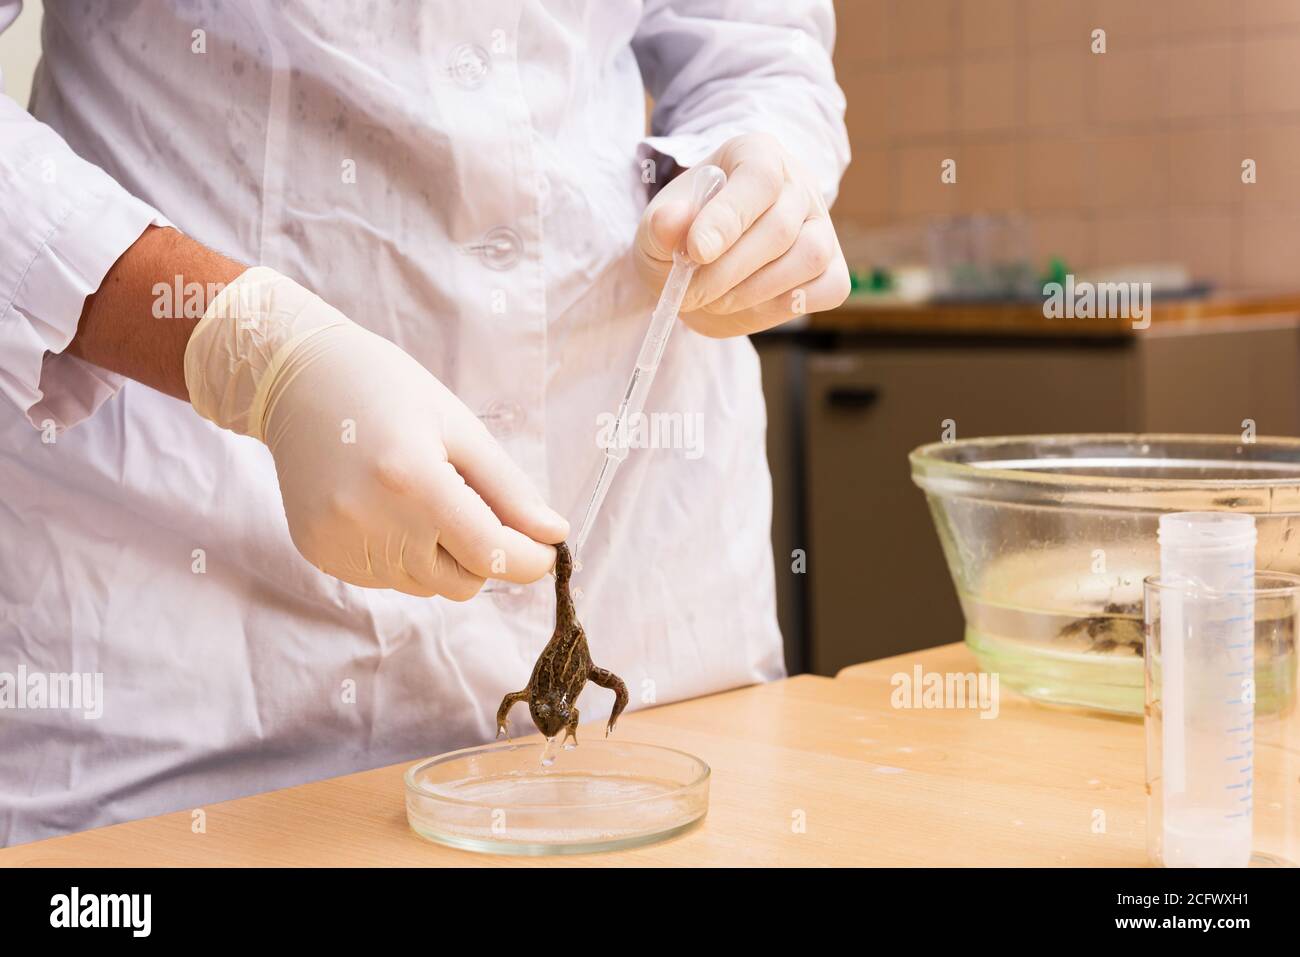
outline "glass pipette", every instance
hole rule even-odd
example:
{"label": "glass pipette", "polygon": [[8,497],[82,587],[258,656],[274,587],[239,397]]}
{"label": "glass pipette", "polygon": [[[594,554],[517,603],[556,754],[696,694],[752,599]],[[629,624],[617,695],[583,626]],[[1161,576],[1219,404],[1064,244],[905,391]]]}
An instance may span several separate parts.
{"label": "glass pipette", "polygon": [[[616,417],[612,439],[606,447],[602,466],[579,532],[573,543],[573,556],[577,561],[618,469],[629,453],[629,424],[642,411],[669,337],[675,327],[683,299],[697,266],[686,253],[684,240],[682,246],[674,251],[673,265],[654,311]],[[726,182],[726,174],[717,166],[703,166],[694,172],[695,186],[692,200],[691,221]]]}

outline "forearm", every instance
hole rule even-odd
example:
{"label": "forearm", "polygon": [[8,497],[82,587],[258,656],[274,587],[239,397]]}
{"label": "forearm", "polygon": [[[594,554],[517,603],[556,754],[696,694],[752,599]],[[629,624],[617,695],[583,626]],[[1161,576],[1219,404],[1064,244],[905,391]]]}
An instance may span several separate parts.
{"label": "forearm", "polygon": [[766,133],[776,138],[811,174],[828,205],[833,201],[849,157],[844,94],[836,82],[831,55],[834,37],[834,10],[829,0],[751,0],[738,15],[725,0],[647,0],[632,46],[654,106],[651,135],[643,146],[686,167],[697,165],[726,141],[742,134]]}
{"label": "forearm", "polygon": [[[76,335],[66,351],[87,361],[184,400],[189,400],[184,377],[184,352],[191,333],[207,306],[208,299],[247,268],[173,229],[150,227],[127,249],[107,273],[98,290],[85,300]],[[164,287],[169,291],[160,297],[157,289]]]}

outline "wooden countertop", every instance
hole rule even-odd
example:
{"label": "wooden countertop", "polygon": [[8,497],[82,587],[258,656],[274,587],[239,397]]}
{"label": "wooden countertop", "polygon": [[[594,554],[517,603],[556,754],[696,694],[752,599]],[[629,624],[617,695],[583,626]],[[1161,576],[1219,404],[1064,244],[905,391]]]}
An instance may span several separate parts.
{"label": "wooden countertop", "polygon": [[1154,330],[1168,330],[1173,324],[1288,317],[1300,320],[1300,291],[1252,294],[1221,292],[1198,298],[1157,298],[1153,303],[1150,329],[1135,330],[1130,321],[1111,318],[1045,318],[1041,305],[1029,302],[1019,303],[885,305],[870,301],[870,297],[855,295],[839,308],[809,316],[802,329],[813,332],[975,335],[1022,335],[1056,337],[1130,338]]}
{"label": "wooden countertop", "polygon": [[185,811],[0,850],[0,866],[338,865],[549,866],[618,865],[1144,865],[1143,731],[1140,722],[1039,706],[1005,692],[994,720],[970,710],[904,710],[891,707],[891,676],[921,666],[928,672],[975,671],[974,660],[962,645],[950,645],[847,668],[835,680],[809,675],[625,715],[619,726],[620,737],[680,747],[704,758],[713,768],[710,812],[702,826],[663,844],[622,852],[542,859],[485,856],[436,846],[416,836],[406,824],[401,765],[207,806],[205,834],[191,834],[191,813]]}

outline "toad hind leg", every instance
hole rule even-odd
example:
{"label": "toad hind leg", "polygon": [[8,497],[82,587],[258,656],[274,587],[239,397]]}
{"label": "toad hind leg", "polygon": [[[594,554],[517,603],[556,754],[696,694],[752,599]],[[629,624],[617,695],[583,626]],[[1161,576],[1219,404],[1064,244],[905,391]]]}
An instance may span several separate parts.
{"label": "toad hind leg", "polygon": [[505,695],[498,710],[496,718],[497,726],[497,738],[508,737],[507,724],[507,716],[509,711],[515,704],[529,699],[529,691],[526,689],[512,693]]}
{"label": "toad hind leg", "polygon": [[626,686],[618,676],[607,670],[593,666],[588,675],[588,681],[615,692],[615,702],[607,725],[606,736],[614,731],[617,720],[627,705],[629,698]]}

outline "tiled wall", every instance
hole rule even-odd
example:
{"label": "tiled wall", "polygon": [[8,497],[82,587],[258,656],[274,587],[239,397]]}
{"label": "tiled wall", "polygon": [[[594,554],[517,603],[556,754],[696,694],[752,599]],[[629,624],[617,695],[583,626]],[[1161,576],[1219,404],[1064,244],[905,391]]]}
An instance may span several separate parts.
{"label": "tiled wall", "polygon": [[[1133,262],[1182,261],[1199,277],[1233,289],[1300,288],[1300,0],[836,0],[838,28],[836,64],[846,94],[853,158],[835,213],[850,230],[914,223],[954,213],[1020,211],[1032,222],[1038,261],[1060,254],[1074,270]],[[957,184],[942,185],[939,166],[946,157],[957,160]],[[1241,162],[1256,160],[1258,183],[1243,185]],[[1091,31],[1105,29],[1107,53],[1091,53]]]}

